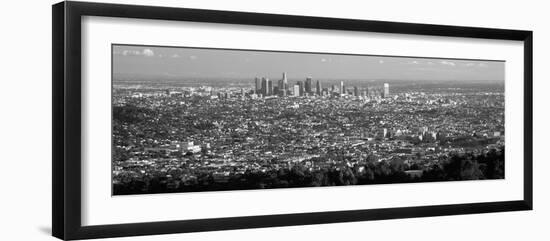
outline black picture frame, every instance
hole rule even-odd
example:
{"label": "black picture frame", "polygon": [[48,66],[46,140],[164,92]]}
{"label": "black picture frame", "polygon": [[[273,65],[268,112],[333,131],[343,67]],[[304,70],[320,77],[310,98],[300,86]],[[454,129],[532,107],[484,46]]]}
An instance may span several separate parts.
{"label": "black picture frame", "polygon": [[[52,166],[53,184],[52,205],[52,232],[55,237],[66,240],[191,232],[268,227],[390,219],[466,214],[526,210],[532,210],[533,205],[532,178],[532,71],[533,35],[532,31],[436,25],[298,16],[176,8],[80,2],[61,2],[52,6],[52,22],[53,26],[52,55],[53,68],[52,73],[52,117]],[[336,30],[343,30],[435,36],[464,37],[472,38],[522,41],[524,45],[524,152],[523,158],[524,174],[523,199],[495,202],[473,203],[411,207],[288,214],[155,222],[141,222],[136,219],[136,223],[92,226],[82,226],[81,221],[81,132],[81,20],[82,16],[94,16],[220,23]]]}

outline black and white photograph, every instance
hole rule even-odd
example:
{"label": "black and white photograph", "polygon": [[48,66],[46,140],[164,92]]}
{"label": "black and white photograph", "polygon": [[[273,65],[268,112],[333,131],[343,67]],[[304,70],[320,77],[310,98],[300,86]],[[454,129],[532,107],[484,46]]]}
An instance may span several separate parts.
{"label": "black and white photograph", "polygon": [[431,58],[427,56],[393,56],[190,47],[113,44],[111,48],[112,68],[112,195],[121,195],[288,188],[307,188],[337,186],[456,181],[479,181],[505,178],[505,60],[487,59]]}

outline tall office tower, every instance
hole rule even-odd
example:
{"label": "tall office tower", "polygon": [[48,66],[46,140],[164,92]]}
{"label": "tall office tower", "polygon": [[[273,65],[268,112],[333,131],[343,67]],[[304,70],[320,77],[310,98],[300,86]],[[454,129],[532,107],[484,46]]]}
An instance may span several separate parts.
{"label": "tall office tower", "polygon": [[386,98],[390,97],[389,96],[389,85],[388,83],[384,83],[383,97]]}
{"label": "tall office tower", "polygon": [[304,82],[302,81],[298,81],[297,84],[299,87],[299,94],[300,96],[304,96],[305,95],[304,88]]}
{"label": "tall office tower", "polygon": [[310,93],[312,93],[312,79],[311,77],[307,77],[305,83],[305,92],[309,94]]}
{"label": "tall office tower", "polygon": [[278,85],[278,87],[279,91],[283,90],[287,90],[288,88],[288,81],[286,76],[286,72],[283,72],[283,75],[281,80],[279,80]]}
{"label": "tall office tower", "polygon": [[267,87],[266,95],[273,95],[273,82],[267,78],[266,77]]}
{"label": "tall office tower", "polygon": [[297,97],[298,96],[300,96],[300,87],[297,83],[295,86],[294,84],[293,91],[293,95]]}
{"label": "tall office tower", "polygon": [[288,82],[286,74],[286,72],[283,72],[282,81],[282,85],[283,83],[282,89],[280,86],[280,90],[281,89],[287,90],[288,88]]}
{"label": "tall office tower", "polygon": [[263,77],[262,76],[261,83],[261,89],[260,93],[264,96],[267,96],[267,88],[268,90],[267,85],[267,78]]}
{"label": "tall office tower", "polygon": [[343,95],[345,92],[344,87],[344,83],[342,80],[340,83],[340,95]]}
{"label": "tall office tower", "polygon": [[331,88],[331,92],[335,92],[335,85],[332,85]]}
{"label": "tall office tower", "polygon": [[357,86],[354,86],[354,96],[358,97],[359,95],[359,90]]}
{"label": "tall office tower", "polygon": [[316,94],[319,96],[321,96],[321,90],[322,92],[321,84],[319,80],[317,80],[316,87]]}
{"label": "tall office tower", "polygon": [[261,80],[257,77],[255,77],[255,89],[254,93],[256,93],[256,94],[260,93],[261,89]]}

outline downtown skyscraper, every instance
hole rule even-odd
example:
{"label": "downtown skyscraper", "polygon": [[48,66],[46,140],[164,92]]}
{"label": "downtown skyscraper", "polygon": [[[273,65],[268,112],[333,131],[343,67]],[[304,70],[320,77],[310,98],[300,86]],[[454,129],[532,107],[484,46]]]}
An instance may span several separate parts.
{"label": "downtown skyscraper", "polygon": [[305,92],[309,94],[313,92],[312,89],[312,79],[311,77],[307,77],[305,83]]}
{"label": "downtown skyscraper", "polygon": [[256,77],[255,78],[255,92],[253,93],[259,94],[261,92],[262,86],[262,82],[260,78]]}
{"label": "downtown skyscraper", "polygon": [[286,72],[283,72],[282,79],[281,78],[278,82],[278,91],[281,97],[282,96],[286,96],[288,89],[288,82],[286,74]]}
{"label": "downtown skyscraper", "polygon": [[319,96],[321,96],[322,90],[321,84],[319,80],[317,80],[316,85],[316,94]]}

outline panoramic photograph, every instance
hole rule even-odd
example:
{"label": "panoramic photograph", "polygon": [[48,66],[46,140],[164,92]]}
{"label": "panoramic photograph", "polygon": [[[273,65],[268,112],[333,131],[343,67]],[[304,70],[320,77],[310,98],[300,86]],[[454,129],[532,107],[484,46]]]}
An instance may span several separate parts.
{"label": "panoramic photograph", "polygon": [[295,52],[113,44],[112,49],[112,195],[124,195],[288,188],[310,188],[314,187],[504,179],[505,147],[505,61],[407,56],[390,56],[326,53]]}

